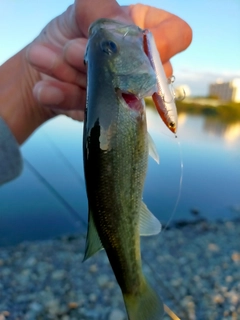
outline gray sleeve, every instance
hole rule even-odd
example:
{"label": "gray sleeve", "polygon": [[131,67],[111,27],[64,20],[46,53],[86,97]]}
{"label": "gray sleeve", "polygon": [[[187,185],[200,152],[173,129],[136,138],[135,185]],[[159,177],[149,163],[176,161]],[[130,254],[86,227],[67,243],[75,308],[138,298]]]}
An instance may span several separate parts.
{"label": "gray sleeve", "polygon": [[0,185],[1,185],[17,177],[21,172],[23,167],[23,163],[18,143],[8,127],[4,121],[0,117]]}

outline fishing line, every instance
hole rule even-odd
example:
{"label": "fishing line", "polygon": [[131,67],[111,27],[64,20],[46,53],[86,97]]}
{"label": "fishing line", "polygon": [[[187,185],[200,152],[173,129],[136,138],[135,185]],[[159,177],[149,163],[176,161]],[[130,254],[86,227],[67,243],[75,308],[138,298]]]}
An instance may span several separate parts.
{"label": "fishing line", "polygon": [[[163,227],[162,232],[166,232],[165,231],[171,222],[173,218],[176,213],[177,208],[181,197],[182,188],[183,174],[183,160],[181,144],[179,140],[177,140],[178,150],[180,162],[180,172],[179,185],[177,197],[175,204],[170,216],[169,220],[168,220],[166,225]],[[167,132],[164,132],[165,126],[164,124],[164,127],[161,128],[160,133],[170,139],[177,139],[178,137],[175,133],[173,136],[171,132],[171,135],[168,128]],[[151,107],[153,106],[148,106],[148,108],[145,108],[151,112],[158,114],[157,113],[154,108],[152,109]]]}
{"label": "fishing line", "polygon": [[37,178],[48,190],[71,214],[76,222],[77,222],[80,220],[86,227],[88,224],[78,213],[61,195],[42,175],[26,158],[23,158],[24,161],[26,165],[30,170]]}
{"label": "fishing line", "polygon": [[[176,213],[177,208],[179,204],[180,199],[182,190],[183,172],[183,161],[182,150],[180,141],[177,141],[178,148],[180,161],[180,171],[179,188],[178,195],[172,212],[169,219],[167,223],[164,227],[162,231],[162,234],[166,230],[173,218]],[[176,136],[175,136],[176,138],[178,137]]]}
{"label": "fishing line", "polygon": [[57,155],[59,156],[62,161],[70,170],[81,185],[82,186],[85,188],[85,182],[83,178],[79,173],[68,159],[60,149],[53,141],[45,131],[43,131],[43,135],[44,134],[47,141],[51,146],[54,150]]}
{"label": "fishing line", "polygon": [[[156,280],[160,287],[164,288],[164,289],[168,294],[169,296],[184,314],[185,316],[185,320],[190,320],[188,315],[186,311],[183,307],[179,302],[179,301],[175,296],[173,292],[167,287],[160,277],[159,274],[146,259],[142,256],[142,259],[154,275],[158,275],[153,278]],[[165,304],[164,305],[164,311],[174,320],[180,320],[172,310]]]}
{"label": "fishing line", "polygon": [[[59,156],[62,161],[73,174],[74,176],[84,189],[85,187],[85,183],[84,179],[81,175],[75,168],[72,164],[60,149],[49,136],[44,130],[43,132],[44,134],[48,143],[49,143],[54,150],[57,155]],[[88,227],[88,223],[79,215],[81,221],[84,221],[84,225],[87,227]],[[66,201],[65,198],[64,200]]]}
{"label": "fishing line", "polygon": [[[58,201],[62,203],[74,217],[74,218],[78,220],[80,219],[83,224],[87,227],[87,223],[78,213],[59,193],[37,170],[26,158],[24,161],[28,167],[38,179],[58,200]],[[45,132],[44,133],[47,138],[48,142],[53,148],[56,153],[67,166],[74,174],[74,175],[81,184],[84,183],[84,180],[71,163],[67,158],[57,146],[48,136]],[[157,281],[168,293],[173,299],[178,306],[182,309],[182,306],[178,302],[173,293],[167,286],[163,283],[158,274],[146,260],[142,257],[143,260],[154,274],[157,274]],[[167,225],[169,224],[175,212],[180,198],[182,182],[183,171],[182,152],[181,154],[180,142],[178,141],[181,163],[181,174],[179,186],[180,186],[178,197],[171,217]],[[164,305],[164,309],[167,314],[173,319],[179,319],[172,311],[168,306]],[[168,227],[166,226],[163,231]],[[184,312],[185,314],[185,309]]]}

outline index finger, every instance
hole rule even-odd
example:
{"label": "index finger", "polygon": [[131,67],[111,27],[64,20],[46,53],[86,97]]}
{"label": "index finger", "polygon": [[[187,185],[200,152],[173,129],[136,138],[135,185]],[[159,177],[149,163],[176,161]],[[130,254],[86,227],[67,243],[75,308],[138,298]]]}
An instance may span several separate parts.
{"label": "index finger", "polygon": [[91,23],[100,18],[110,18],[118,20],[124,22],[129,23],[133,23],[131,19],[127,13],[121,7],[115,0],[76,0],[74,6],[75,4],[75,12],[76,16],[75,16],[77,24],[82,33],[87,37],[88,33],[88,29]]}
{"label": "index finger", "polygon": [[135,23],[140,27],[144,29],[150,29],[154,36],[157,47],[161,55],[161,59],[163,63],[167,62],[172,57],[178,53],[186,49],[190,45],[192,38],[192,31],[189,25],[183,20],[179,17],[172,14],[164,10],[158,9],[153,7],[140,4],[129,6],[127,10]]}

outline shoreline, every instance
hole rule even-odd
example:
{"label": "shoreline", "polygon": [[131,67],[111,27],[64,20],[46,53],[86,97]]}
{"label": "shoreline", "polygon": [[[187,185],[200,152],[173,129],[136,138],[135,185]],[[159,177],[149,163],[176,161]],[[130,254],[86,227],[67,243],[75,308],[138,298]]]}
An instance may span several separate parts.
{"label": "shoreline", "polygon": [[[82,264],[85,244],[85,236],[68,235],[57,239],[22,243],[15,246],[0,248],[0,319],[15,320],[51,319],[74,320],[82,319],[91,320],[126,320],[125,310],[121,293],[108,262],[106,254],[103,250]],[[160,295],[166,305],[172,309],[181,319],[199,320],[240,319],[240,220],[226,221],[217,222],[205,221],[183,225],[177,228],[172,227],[153,237],[142,237],[141,244],[144,273]],[[163,320],[171,319],[166,315]]]}

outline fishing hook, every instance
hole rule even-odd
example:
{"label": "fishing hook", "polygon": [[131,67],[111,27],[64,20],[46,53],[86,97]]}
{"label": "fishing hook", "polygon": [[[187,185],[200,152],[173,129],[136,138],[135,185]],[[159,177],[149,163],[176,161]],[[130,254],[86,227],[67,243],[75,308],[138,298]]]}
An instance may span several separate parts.
{"label": "fishing hook", "polygon": [[173,84],[175,80],[175,76],[173,74],[171,77],[167,79],[168,81],[169,86],[170,84],[170,90],[172,98],[170,101],[166,101],[165,96],[164,98],[164,94],[162,94],[162,98],[165,103],[170,103],[174,101],[175,101],[176,98],[173,86],[172,84]]}
{"label": "fishing hook", "polygon": [[173,101],[173,100],[182,101],[184,100],[186,96],[186,92],[185,92],[184,88],[182,88],[183,94],[183,95],[178,98],[176,98],[176,95],[174,90],[173,83],[174,83],[176,78],[175,77],[173,74],[169,79],[168,77],[168,84],[170,85],[170,89],[172,97],[172,100],[169,102],[167,102],[164,98],[164,94],[163,96],[163,100],[165,103],[169,103]]}
{"label": "fishing hook", "polygon": [[178,101],[183,101],[184,100],[186,96],[186,92],[185,92],[184,88],[182,88],[183,94],[183,96],[175,99]]}

